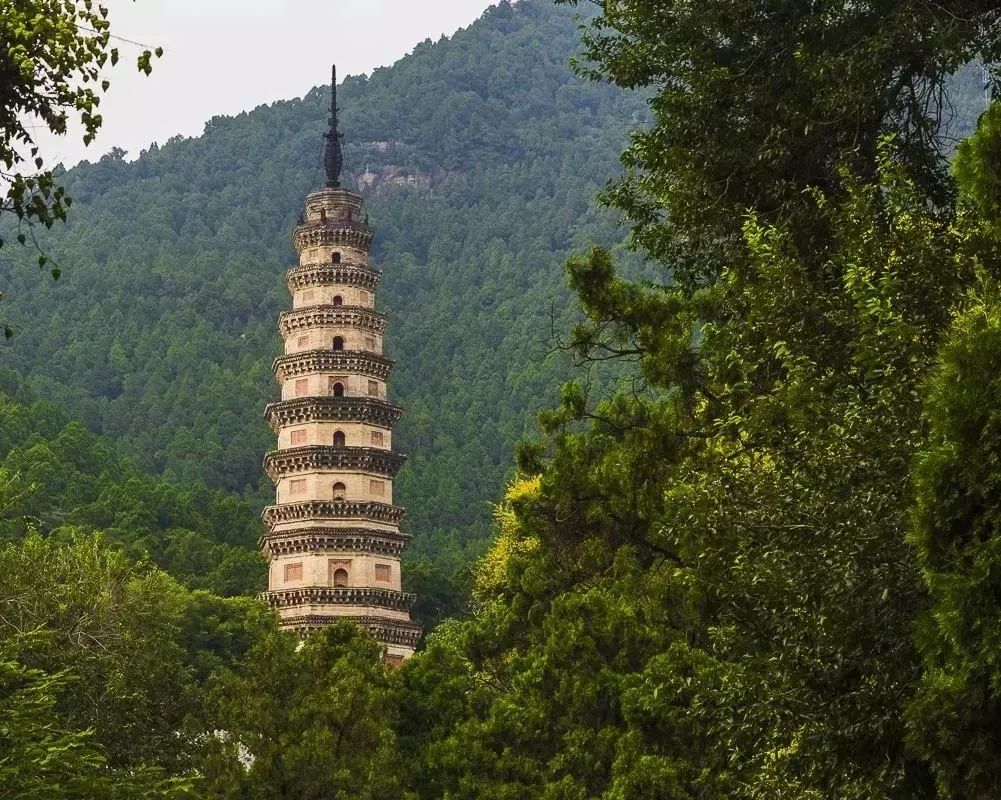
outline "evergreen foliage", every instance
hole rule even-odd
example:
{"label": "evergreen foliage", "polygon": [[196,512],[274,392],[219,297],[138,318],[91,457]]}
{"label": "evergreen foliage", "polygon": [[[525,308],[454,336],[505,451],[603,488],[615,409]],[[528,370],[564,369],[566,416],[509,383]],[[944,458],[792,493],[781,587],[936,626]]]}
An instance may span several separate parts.
{"label": "evergreen foliage", "polygon": [[1001,477],[1001,296],[999,292],[999,210],[997,199],[1001,184],[998,156],[1001,151],[1001,105],[995,104],[981,119],[976,134],[962,145],[956,159],[962,218],[972,240],[981,246],[979,281],[949,327],[937,364],[926,382],[924,403],[929,435],[918,453],[914,469],[915,503],[910,531],[930,603],[919,620],[917,640],[925,668],[908,711],[909,735],[914,746],[932,765],[942,796],[961,798],[989,797],[1001,791],[1001,773],[997,765],[997,732],[1001,717],[1001,662],[999,658],[999,548],[1001,541],[998,482]]}
{"label": "evergreen foliage", "polygon": [[[538,490],[511,502],[521,553],[504,534],[485,565],[507,561],[506,576],[465,620],[442,626],[402,675],[414,721],[400,737],[417,797],[660,798],[844,798],[987,797],[995,792],[996,744],[989,734],[994,699],[993,616],[981,590],[990,581],[991,511],[975,500],[991,487],[991,382],[963,400],[961,376],[938,360],[964,357],[940,347],[982,269],[994,270],[997,235],[957,209],[937,122],[920,98],[978,53],[990,59],[999,37],[997,15],[983,3],[778,6],[727,1],[707,4],[605,3],[586,40],[595,73],[626,85],[654,85],[654,126],[636,134],[625,158],[634,171],[603,197],[633,220],[633,244],[663,263],[662,280],[640,284],[618,274],[615,257],[598,247],[568,265],[586,319],[572,334],[581,359],[636,359],[643,380],[597,403],[579,384],[565,386],[561,407],[541,414],[543,439],[520,448],[521,469],[539,477]],[[913,465],[928,440],[923,389],[937,369],[956,399],[948,406],[971,453],[945,441],[946,461],[930,456],[928,477],[911,484]],[[978,561],[940,564],[926,578],[941,594],[917,640],[914,625],[928,599],[907,533],[916,502],[931,512],[916,518],[952,553],[961,545]],[[961,147],[960,169],[989,176],[993,140]],[[980,323],[975,360],[989,374],[993,338]],[[452,704],[434,688],[437,670],[455,687]],[[966,749],[962,732],[976,719],[977,745]],[[958,475],[949,460],[968,455],[974,462]]]}
{"label": "evergreen foliage", "polygon": [[104,532],[105,536],[137,558],[147,557],[189,587],[206,589],[223,596],[255,593],[265,588],[264,564],[255,546],[263,528],[251,503],[198,483],[181,487],[141,472],[135,465],[116,456],[108,442],[91,433],[51,403],[34,399],[22,388],[19,403],[0,392],[0,485],[4,494],[0,512],[0,543],[18,541],[34,530],[58,538],[78,528]]}
{"label": "evergreen foliage", "polygon": [[[490,535],[490,505],[511,466],[511,451],[567,371],[567,362],[551,349],[552,313],[561,321],[570,309],[561,266],[569,253],[595,240],[613,244],[623,237],[611,216],[594,211],[592,200],[600,186],[614,174],[627,131],[648,115],[642,97],[575,78],[567,61],[580,46],[571,13],[539,0],[491,8],[480,21],[437,45],[426,41],[396,65],[345,81],[339,92],[347,169],[359,180],[375,176],[376,183],[364,191],[376,236],[373,263],[385,271],[378,302],[391,315],[387,352],[398,362],[390,383],[391,397],[407,407],[395,443],[410,458],[395,487],[400,504],[407,507],[414,577],[434,576],[433,585],[449,585]],[[269,362],[278,353],[277,314],[291,303],[282,280],[294,257],[289,238],[304,197],[320,183],[328,88],[320,87],[295,100],[208,122],[202,137],[151,148],[130,164],[119,151],[59,176],[75,204],[68,223],[45,238],[44,247],[67,268],[57,285],[13,265],[2,270],[2,280],[22,302],[10,306],[10,320],[18,333],[4,351],[4,363],[20,371],[39,396],[54,400],[141,467],[183,484],[200,480],[265,504],[274,491],[261,469],[261,455],[274,444],[261,413],[276,392]]]}
{"label": "evergreen foliage", "polygon": [[304,644],[295,633],[278,630],[275,617],[258,599],[218,597],[202,590],[189,591],[162,572],[135,562],[100,535],[76,531],[47,539],[37,534],[0,548],[0,786],[0,798],[188,798],[391,798],[398,782],[392,703],[386,701],[390,677],[380,659],[380,645],[347,621],[314,635]]}
{"label": "evergreen foliage", "polygon": [[[998,372],[1001,368],[998,173],[1001,110],[992,105],[949,171],[936,91],[971,57],[993,59],[1001,31],[993,4],[971,1],[796,5],[720,0],[696,7],[686,2],[605,2],[584,39],[594,74],[650,89],[653,125],[634,134],[625,178],[603,197],[634,224],[633,244],[663,270],[640,281],[622,248],[592,247],[566,266],[583,317],[570,334],[577,359],[630,371],[615,387],[567,382],[556,407],[540,412],[540,436],[518,447],[519,471],[495,516],[496,538],[470,575],[469,613],[441,623],[418,655],[388,674],[370,637],[344,623],[299,641],[258,602],[189,588],[121,551],[144,552],[198,586],[163,541],[245,549],[244,511],[217,494],[142,479],[98,439],[17,388],[0,409],[6,544],[0,552],[0,689],[16,706],[0,718],[14,734],[0,774],[23,774],[60,747],[109,781],[147,774],[155,790],[200,792],[205,798],[307,797],[552,800],[983,798],[998,795]],[[380,258],[398,269],[386,289],[427,356],[478,377],[427,384],[429,363],[401,360],[399,383],[411,394],[410,450],[433,455],[400,482],[447,521],[447,496],[467,502],[497,460],[476,448],[532,404],[481,391],[520,327],[546,321],[528,302],[551,286],[510,254],[553,254],[584,236],[615,241],[615,229],[588,216],[577,230],[552,225],[577,199],[513,193],[524,177],[555,175],[559,113],[539,116],[533,86],[507,113],[507,128],[481,127],[494,79],[548,69],[547,59],[495,65],[475,83],[484,54],[464,45],[529,46],[541,30],[558,38],[566,17],[534,3],[498,7],[446,46],[423,46],[400,68],[347,84],[347,91],[431,103],[417,64],[472,94],[438,96],[429,135],[407,104],[372,103],[409,141],[414,186],[372,191],[389,229]],[[287,126],[250,132],[246,118],[213,122],[202,144],[179,142],[130,165],[115,157],[69,174],[95,189],[82,227],[66,232],[67,248],[106,224],[120,235],[89,240],[104,269],[80,272],[135,294],[162,337],[188,319],[192,336],[151,341],[131,307],[117,307],[116,339],[78,340],[32,372],[31,384],[57,392],[90,357],[102,357],[69,403],[98,427],[120,421],[123,447],[142,440],[135,424],[150,384],[130,386],[140,341],[172,413],[192,412],[184,440],[149,447],[153,464],[174,480],[199,476],[213,445],[222,464],[252,439],[218,438],[217,422],[198,393],[238,406],[266,376],[232,340],[274,317],[253,295],[254,258],[237,246],[275,225],[249,199],[250,167],[237,156],[272,134],[271,149],[312,145],[291,121],[321,97],[265,110]],[[469,515],[429,528],[421,579],[449,588],[458,578],[446,569],[473,550]],[[150,225],[153,184],[169,196],[156,237],[126,230],[125,200]],[[569,80],[575,121],[588,95],[603,113],[636,100]],[[163,240],[182,255],[140,275],[123,260]],[[264,171],[274,201],[309,189],[306,173]],[[361,149],[387,173],[408,141]],[[545,361],[520,373],[525,386],[543,385],[560,371]],[[228,163],[184,159],[222,141],[231,147]],[[204,467],[214,482],[255,492],[250,479]],[[26,708],[51,721],[48,741],[24,726]],[[597,123],[587,135],[603,148],[623,130]],[[463,164],[467,132],[476,131],[478,173]],[[594,157],[560,185],[583,192]],[[38,771],[40,785],[72,786],[70,775]],[[450,271],[474,250],[488,254],[473,270]],[[198,303],[168,308],[184,281]],[[212,346],[226,340],[244,360],[223,361]],[[468,423],[484,429],[481,440],[452,441]],[[434,594],[427,613],[447,612],[452,594]],[[201,185],[202,215],[180,185]],[[52,502],[24,490],[25,481],[46,486]],[[147,294],[151,274],[164,283],[162,297]],[[440,319],[415,313],[423,301]]]}

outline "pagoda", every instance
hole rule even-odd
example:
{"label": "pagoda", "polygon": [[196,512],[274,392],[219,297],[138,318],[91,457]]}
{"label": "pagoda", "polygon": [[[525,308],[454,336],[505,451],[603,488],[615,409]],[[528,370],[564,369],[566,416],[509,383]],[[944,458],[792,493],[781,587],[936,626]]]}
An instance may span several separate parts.
{"label": "pagoda", "polygon": [[277,437],[277,448],[265,455],[264,468],[276,486],[276,501],[262,513],[268,529],[259,542],[269,566],[267,601],[278,612],[282,626],[305,632],[345,617],[358,623],[384,644],[388,661],[400,661],[414,652],[421,628],[409,618],[414,596],[401,591],[401,555],[409,537],[400,528],[405,509],[393,504],[393,480],[405,458],[392,450],[392,431],[403,410],[387,399],[387,380],[394,363],[383,355],[383,337],[388,318],[373,307],[381,272],[368,263],[373,230],[369,227],[361,196],[341,186],[342,154],[336,99],[336,70],[332,71],[330,128],[324,149],[325,186],[310,193],[292,238],[300,262],[287,272],[286,281],[293,307],[278,318],[284,353],[274,361],[274,373],[281,388],[281,400],[266,406],[266,419]]}

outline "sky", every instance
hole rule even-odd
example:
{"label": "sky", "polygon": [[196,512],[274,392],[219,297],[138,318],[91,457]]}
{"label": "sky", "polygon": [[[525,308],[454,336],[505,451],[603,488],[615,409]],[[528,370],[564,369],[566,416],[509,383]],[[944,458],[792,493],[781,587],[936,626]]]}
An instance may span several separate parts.
{"label": "sky", "polygon": [[[38,136],[47,164],[72,166],[84,159],[95,161],[114,147],[126,149],[131,160],[154,141],[161,143],[173,135],[199,136],[206,121],[216,115],[233,115],[276,100],[302,97],[310,88],[329,81],[330,63],[337,63],[339,83],[345,76],[371,72],[376,67],[392,64],[426,39],[436,40],[474,22],[495,0],[135,0],[103,0],[122,59],[110,73],[111,87],[101,102],[102,127],[97,139],[85,148],[79,128],[62,137]],[[135,70],[135,60],[143,48],[124,40],[165,48],[163,57],[155,61],[149,78]]]}

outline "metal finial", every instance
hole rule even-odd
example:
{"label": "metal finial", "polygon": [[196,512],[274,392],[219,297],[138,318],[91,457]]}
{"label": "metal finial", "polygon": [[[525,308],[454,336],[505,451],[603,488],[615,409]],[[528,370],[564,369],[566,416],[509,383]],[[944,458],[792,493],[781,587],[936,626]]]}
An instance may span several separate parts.
{"label": "metal finial", "polygon": [[341,136],[338,125],[336,94],[336,65],[332,66],[331,89],[330,129],[328,133],[324,134],[326,141],[324,156],[324,166],[326,174],[326,187],[331,188],[340,187],[340,174],[342,169],[343,159],[341,145]]}

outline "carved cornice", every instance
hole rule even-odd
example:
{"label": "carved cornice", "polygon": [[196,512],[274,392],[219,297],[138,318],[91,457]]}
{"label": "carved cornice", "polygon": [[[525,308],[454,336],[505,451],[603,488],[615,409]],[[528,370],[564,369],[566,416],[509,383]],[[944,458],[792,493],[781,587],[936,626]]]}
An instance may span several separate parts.
{"label": "carved cornice", "polygon": [[304,249],[317,246],[345,246],[367,251],[370,245],[374,231],[365,223],[342,220],[327,220],[325,221],[313,221],[297,226],[292,236],[292,243],[297,252],[301,253]]}
{"label": "carved cornice", "polygon": [[310,500],[301,502],[278,504],[266,507],[262,513],[262,520],[270,527],[281,523],[315,521],[319,519],[348,519],[367,520],[399,526],[405,516],[405,509],[401,507],[373,501],[356,501]]}
{"label": "carved cornice", "polygon": [[415,595],[395,590],[370,587],[302,587],[293,589],[272,590],[263,593],[264,599],[274,608],[286,608],[304,605],[363,605],[380,607],[400,611],[409,611],[415,599]]}
{"label": "carved cornice", "polygon": [[281,477],[291,474],[324,470],[336,470],[357,471],[376,474],[390,478],[396,475],[407,458],[403,455],[386,449],[367,447],[337,447],[330,445],[309,445],[267,452],[264,458],[264,468],[271,479],[276,482]]}
{"label": "carved cornice", "polygon": [[284,339],[293,332],[308,328],[338,326],[355,326],[380,334],[384,332],[388,319],[385,315],[368,308],[359,306],[350,306],[318,305],[282,312],[279,318],[279,330]]}
{"label": "carved cornice", "polygon": [[276,557],[284,554],[325,551],[352,551],[399,557],[410,539],[410,535],[399,531],[381,531],[377,529],[358,527],[335,528],[329,527],[303,527],[277,532],[270,532],[261,536],[258,543],[259,548],[269,557]]}
{"label": "carved cornice", "polygon": [[286,276],[286,285],[290,293],[305,288],[332,285],[347,285],[374,292],[383,276],[380,270],[365,265],[348,263],[324,263],[298,266],[289,270]]}
{"label": "carved cornice", "polygon": [[278,381],[283,381],[288,378],[302,375],[329,372],[346,373],[356,373],[381,380],[387,380],[393,366],[393,360],[369,351],[315,349],[279,356],[273,363],[273,370]]}
{"label": "carved cornice", "polygon": [[265,417],[272,430],[277,433],[284,427],[309,422],[341,421],[364,422],[391,429],[399,419],[403,411],[402,407],[381,399],[362,396],[354,397],[318,397],[314,396],[283,401],[269,404],[265,411]]}
{"label": "carved cornice", "polygon": [[280,622],[282,627],[308,632],[324,627],[339,619],[351,620],[366,630],[381,643],[415,648],[423,631],[417,623],[406,620],[399,620],[370,616],[328,615],[309,614],[282,618]]}

